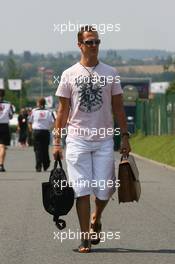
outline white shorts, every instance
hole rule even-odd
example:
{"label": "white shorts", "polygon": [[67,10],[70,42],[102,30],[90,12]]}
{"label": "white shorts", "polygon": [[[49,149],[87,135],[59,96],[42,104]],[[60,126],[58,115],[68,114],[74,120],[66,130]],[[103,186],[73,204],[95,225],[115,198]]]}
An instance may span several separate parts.
{"label": "white shorts", "polygon": [[108,200],[113,193],[115,192],[116,188],[115,165],[114,161],[113,140],[114,139],[110,139],[102,141],[89,141],[81,139],[74,139],[70,137],[67,137],[66,142],[66,161],[67,165],[68,179],[74,189],[76,198],[82,196],[94,194],[98,199],[103,200]]}

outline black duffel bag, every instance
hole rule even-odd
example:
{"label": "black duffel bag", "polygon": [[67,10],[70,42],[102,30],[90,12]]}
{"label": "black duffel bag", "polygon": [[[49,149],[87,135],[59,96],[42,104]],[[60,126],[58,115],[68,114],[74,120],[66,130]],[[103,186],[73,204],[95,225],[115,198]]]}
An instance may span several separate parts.
{"label": "black duffel bag", "polygon": [[[43,182],[42,185],[42,197],[44,209],[50,214],[53,215],[53,220],[58,228],[60,230],[66,227],[66,223],[64,219],[59,219],[60,216],[67,215],[73,206],[74,202],[74,193],[73,188],[69,186],[65,172],[62,167],[62,163],[60,158],[58,155],[58,160],[55,160],[54,167],[50,174],[49,182]],[[58,161],[60,166],[58,169]]]}

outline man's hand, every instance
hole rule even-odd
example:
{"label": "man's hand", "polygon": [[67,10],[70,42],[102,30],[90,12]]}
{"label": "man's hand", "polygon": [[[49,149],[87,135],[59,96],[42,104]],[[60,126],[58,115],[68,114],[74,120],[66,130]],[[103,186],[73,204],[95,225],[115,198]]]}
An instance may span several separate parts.
{"label": "man's hand", "polygon": [[121,134],[121,140],[120,153],[121,153],[127,156],[131,150],[131,148],[129,142],[128,135],[129,137],[127,130],[127,125],[125,113],[123,103],[123,99],[122,94],[118,94],[120,95],[113,95],[112,98],[112,106],[114,117],[118,122],[118,124],[122,133]]}
{"label": "man's hand", "polygon": [[57,112],[57,115],[55,123],[55,129],[54,127],[55,133],[53,149],[53,156],[56,161],[58,154],[62,160],[63,159],[63,155],[62,152],[63,152],[62,148],[60,144],[61,144],[61,129],[65,127],[67,122],[70,108],[70,100],[69,98],[59,97],[59,104]]}
{"label": "man's hand", "polygon": [[130,144],[129,141],[128,136],[124,136],[121,138],[120,153],[127,156],[131,150]]}
{"label": "man's hand", "polygon": [[62,158],[63,160],[63,154],[62,153],[63,151],[61,146],[59,144],[58,146],[56,145],[54,146],[53,147],[53,154],[55,161],[58,157],[59,154],[61,160]]}

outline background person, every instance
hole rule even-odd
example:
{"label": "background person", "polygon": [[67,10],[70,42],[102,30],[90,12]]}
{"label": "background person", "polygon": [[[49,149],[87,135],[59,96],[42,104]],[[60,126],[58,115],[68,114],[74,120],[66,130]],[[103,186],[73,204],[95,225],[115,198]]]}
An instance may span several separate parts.
{"label": "background person", "polygon": [[[28,146],[33,146],[32,133],[32,129],[28,129],[28,132],[27,141]],[[32,112],[32,108],[31,107],[26,109],[28,117],[28,122],[29,120]],[[28,128],[30,127],[29,123],[28,125]]]}
{"label": "background person", "polygon": [[[66,155],[67,169],[70,182],[90,181],[95,180],[98,182],[103,179],[106,183],[109,180],[115,181],[114,153],[113,148],[113,135],[106,134],[103,138],[98,135],[90,134],[80,135],[77,129],[87,129],[91,132],[95,127],[98,132],[100,128],[113,129],[113,118],[111,108],[115,117],[118,121],[122,137],[121,151],[128,155],[130,148],[130,144],[129,146],[127,127],[122,98],[122,90],[120,84],[115,82],[118,75],[115,69],[110,66],[103,63],[98,60],[98,54],[100,41],[97,33],[92,26],[81,27],[78,33],[78,45],[81,51],[81,57],[80,61],[65,71],[64,71],[58,88],[56,94],[59,98],[59,106],[57,116],[55,129],[56,131],[53,152],[54,157],[59,154],[62,156],[62,150],[60,142],[60,136],[61,128],[65,127],[68,119],[68,133],[66,141]],[[77,200],[76,201],[77,212],[81,231],[86,236],[82,236],[81,243],[79,247],[79,252],[83,253],[90,252],[91,247],[91,243],[96,244],[100,242],[99,234],[102,228],[101,221],[102,213],[115,189],[114,185],[110,188],[106,188],[102,191],[99,187],[93,188],[88,186],[84,187],[77,184],[74,189]],[[90,195],[95,194],[95,209],[90,218]],[[98,80],[101,75],[106,78],[112,75],[113,81],[102,84]],[[98,77],[96,83],[92,83],[92,80],[95,76]],[[94,235],[89,240],[89,231]],[[77,131],[73,135],[72,131]]]}
{"label": "background person", "polygon": [[43,166],[44,171],[45,171],[49,168],[50,164],[49,152],[50,134],[50,130],[55,120],[52,112],[45,108],[45,106],[46,102],[44,98],[41,98],[37,100],[37,108],[33,109],[29,118],[29,130],[32,131],[33,137],[33,143],[35,155],[36,162],[36,166],[35,167],[37,172],[41,172]]}
{"label": "background person", "polygon": [[27,112],[25,108],[22,108],[18,117],[18,122],[17,131],[19,134],[19,138],[18,140],[21,146],[23,147],[27,146],[26,143],[27,143],[28,127],[28,116]]}
{"label": "background person", "polygon": [[9,145],[10,145],[10,135],[9,120],[12,119],[13,115],[13,111],[12,107],[10,103],[4,100],[5,92],[6,91],[1,89],[0,92],[0,172],[5,172],[4,164],[6,153],[6,146]]}

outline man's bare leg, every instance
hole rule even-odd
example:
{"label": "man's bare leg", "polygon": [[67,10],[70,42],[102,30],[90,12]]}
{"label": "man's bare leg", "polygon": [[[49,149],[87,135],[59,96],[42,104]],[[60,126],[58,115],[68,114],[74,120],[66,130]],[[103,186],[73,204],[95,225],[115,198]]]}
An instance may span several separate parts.
{"label": "man's bare leg", "polygon": [[82,239],[89,239],[89,235],[90,219],[90,195],[85,195],[87,196],[84,196],[77,198],[76,204],[77,212],[79,220],[81,232],[83,232],[84,236],[82,236]]}
{"label": "man's bare leg", "polygon": [[101,200],[96,197],[95,198],[95,210],[92,214],[91,223],[100,223],[101,219],[102,213],[107,204],[109,200]]}
{"label": "man's bare leg", "polygon": [[0,165],[3,165],[4,163],[6,152],[6,146],[2,144],[0,144]]}

